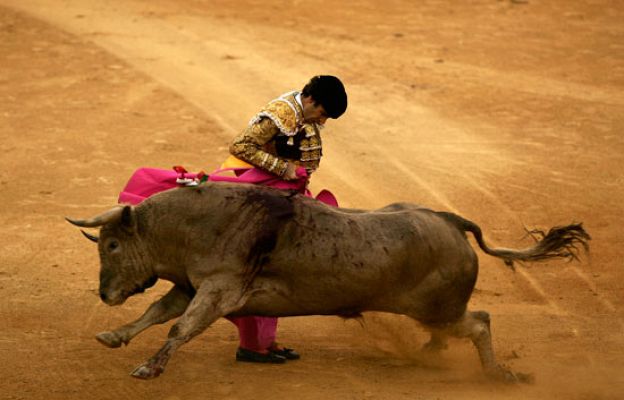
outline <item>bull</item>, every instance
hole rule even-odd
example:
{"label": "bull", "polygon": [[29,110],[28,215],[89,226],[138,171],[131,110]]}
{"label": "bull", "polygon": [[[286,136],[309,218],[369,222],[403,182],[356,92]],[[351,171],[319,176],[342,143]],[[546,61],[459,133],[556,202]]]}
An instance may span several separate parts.
{"label": "bull", "polygon": [[488,247],[478,225],[452,213],[435,211],[408,203],[397,203],[372,211],[331,207],[296,193],[255,185],[209,182],[198,187],[173,189],[153,196],[137,206],[119,205],[95,217],[85,220],[66,219],[78,227],[101,227],[99,236],[85,234],[98,245],[101,266],[99,292],[102,301],[111,306],[120,305],[129,297],[150,287],[159,279],[170,280],[174,285],[169,292],[150,306],[140,318],[115,330],[96,335],[98,342],[112,348],[127,344],[138,334],[149,327],[180,317],[170,329],[167,341],[158,352],[131,373],[135,378],[150,379],[160,375],[174,352],[221,317],[252,315],[282,317],[286,316],[325,315],[353,316],[365,311],[377,311],[406,315],[421,323],[432,335],[425,347],[432,349],[444,348],[447,337],[469,338],[476,347],[485,374],[497,380],[518,381],[523,377],[498,364],[492,346],[489,314],[484,311],[468,311],[467,305],[477,281],[478,259],[466,236],[470,231],[483,251],[512,265],[514,261],[534,261],[560,257],[575,259],[580,248],[587,249],[589,236],[580,224],[556,227],[537,238],[534,246],[519,250]]}

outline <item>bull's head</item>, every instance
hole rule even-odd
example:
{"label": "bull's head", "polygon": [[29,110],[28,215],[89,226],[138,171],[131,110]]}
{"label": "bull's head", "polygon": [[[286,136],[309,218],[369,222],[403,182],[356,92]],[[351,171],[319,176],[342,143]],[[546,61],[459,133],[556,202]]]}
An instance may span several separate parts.
{"label": "bull's head", "polygon": [[137,217],[133,206],[117,206],[112,209],[88,220],[75,220],[67,218],[68,222],[80,227],[100,227],[100,237],[94,236],[83,231],[84,235],[89,239],[98,243],[101,266],[100,273],[100,286],[99,291],[101,299],[108,305],[120,305],[131,295],[142,292],[156,283],[157,277],[148,258],[146,249],[139,234]]}

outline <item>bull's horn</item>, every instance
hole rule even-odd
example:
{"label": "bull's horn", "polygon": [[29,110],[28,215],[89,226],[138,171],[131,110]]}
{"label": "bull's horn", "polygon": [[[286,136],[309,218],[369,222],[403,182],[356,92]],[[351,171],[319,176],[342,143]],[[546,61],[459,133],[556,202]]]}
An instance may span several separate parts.
{"label": "bull's horn", "polygon": [[82,234],[88,239],[96,243],[98,243],[99,239],[97,236],[92,235],[88,233],[83,230],[81,230]]}
{"label": "bull's horn", "polygon": [[108,223],[120,219],[124,206],[119,205],[99,215],[87,220],[75,220],[68,218],[65,219],[72,224],[81,227],[97,227],[102,226]]}

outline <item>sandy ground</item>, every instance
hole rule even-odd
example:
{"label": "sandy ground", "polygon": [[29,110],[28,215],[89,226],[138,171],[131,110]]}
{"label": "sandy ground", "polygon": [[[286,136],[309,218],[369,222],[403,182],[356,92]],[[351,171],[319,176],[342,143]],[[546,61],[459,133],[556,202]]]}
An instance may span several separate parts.
{"label": "sandy ground", "polygon": [[[452,1],[363,0],[339,3],[325,0],[193,0],[113,1],[79,0],[0,0],[0,329],[0,399],[257,399],[619,399],[624,397],[624,298],[623,294],[624,146],[624,6],[618,1]],[[93,335],[132,320],[170,287],[164,282],[120,307],[106,307],[97,297],[98,261],[95,247],[63,220],[63,216],[88,217],[109,208],[135,167],[168,167],[181,163],[194,170],[215,168],[227,154],[227,144],[264,102],[285,91],[298,88],[316,73],[337,74],[346,84],[350,98],[349,112],[324,130],[326,150],[321,169],[312,180],[312,189],[331,188],[346,207],[373,208],[395,201],[409,201],[459,213],[481,225],[492,245],[525,247],[524,228],[544,228],[581,220],[593,237],[591,252],[578,263],[552,262],[530,265],[513,272],[481,252],[481,272],[470,307],[491,312],[495,348],[501,361],[516,370],[535,374],[535,384],[511,386],[491,383],[483,377],[475,350],[468,341],[455,340],[439,358],[424,357],[418,350],[427,339],[425,331],[406,317],[368,313],[364,325],[330,316],[282,319],[279,339],[303,353],[303,359],[283,366],[241,365],[233,361],[237,340],[233,326],[222,320],[177,352],[162,377],[145,383],[127,374],[163,344],[170,324],[152,328],[121,349],[109,350],[96,342]]]}

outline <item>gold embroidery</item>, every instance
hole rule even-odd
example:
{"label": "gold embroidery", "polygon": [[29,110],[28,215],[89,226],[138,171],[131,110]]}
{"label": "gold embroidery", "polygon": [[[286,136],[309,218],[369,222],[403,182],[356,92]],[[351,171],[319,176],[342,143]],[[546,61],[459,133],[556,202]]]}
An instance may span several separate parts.
{"label": "gold embroidery", "polygon": [[247,127],[243,132],[233,139],[229,149],[231,154],[240,159],[248,163],[273,173],[281,176],[286,170],[287,165],[286,161],[276,156],[275,150],[272,141],[275,136],[279,131],[270,119],[265,118],[253,125]]}
{"label": "gold embroidery", "polygon": [[294,136],[300,129],[303,123],[303,111],[296,100],[297,92],[290,92],[272,101],[259,112],[249,123],[250,126],[255,124],[264,118],[269,118],[285,136]]}
{"label": "gold embroidery", "polygon": [[301,141],[299,149],[302,151],[308,151],[320,149],[322,148],[322,144],[321,141],[320,136],[312,136],[312,137],[304,139]]}

